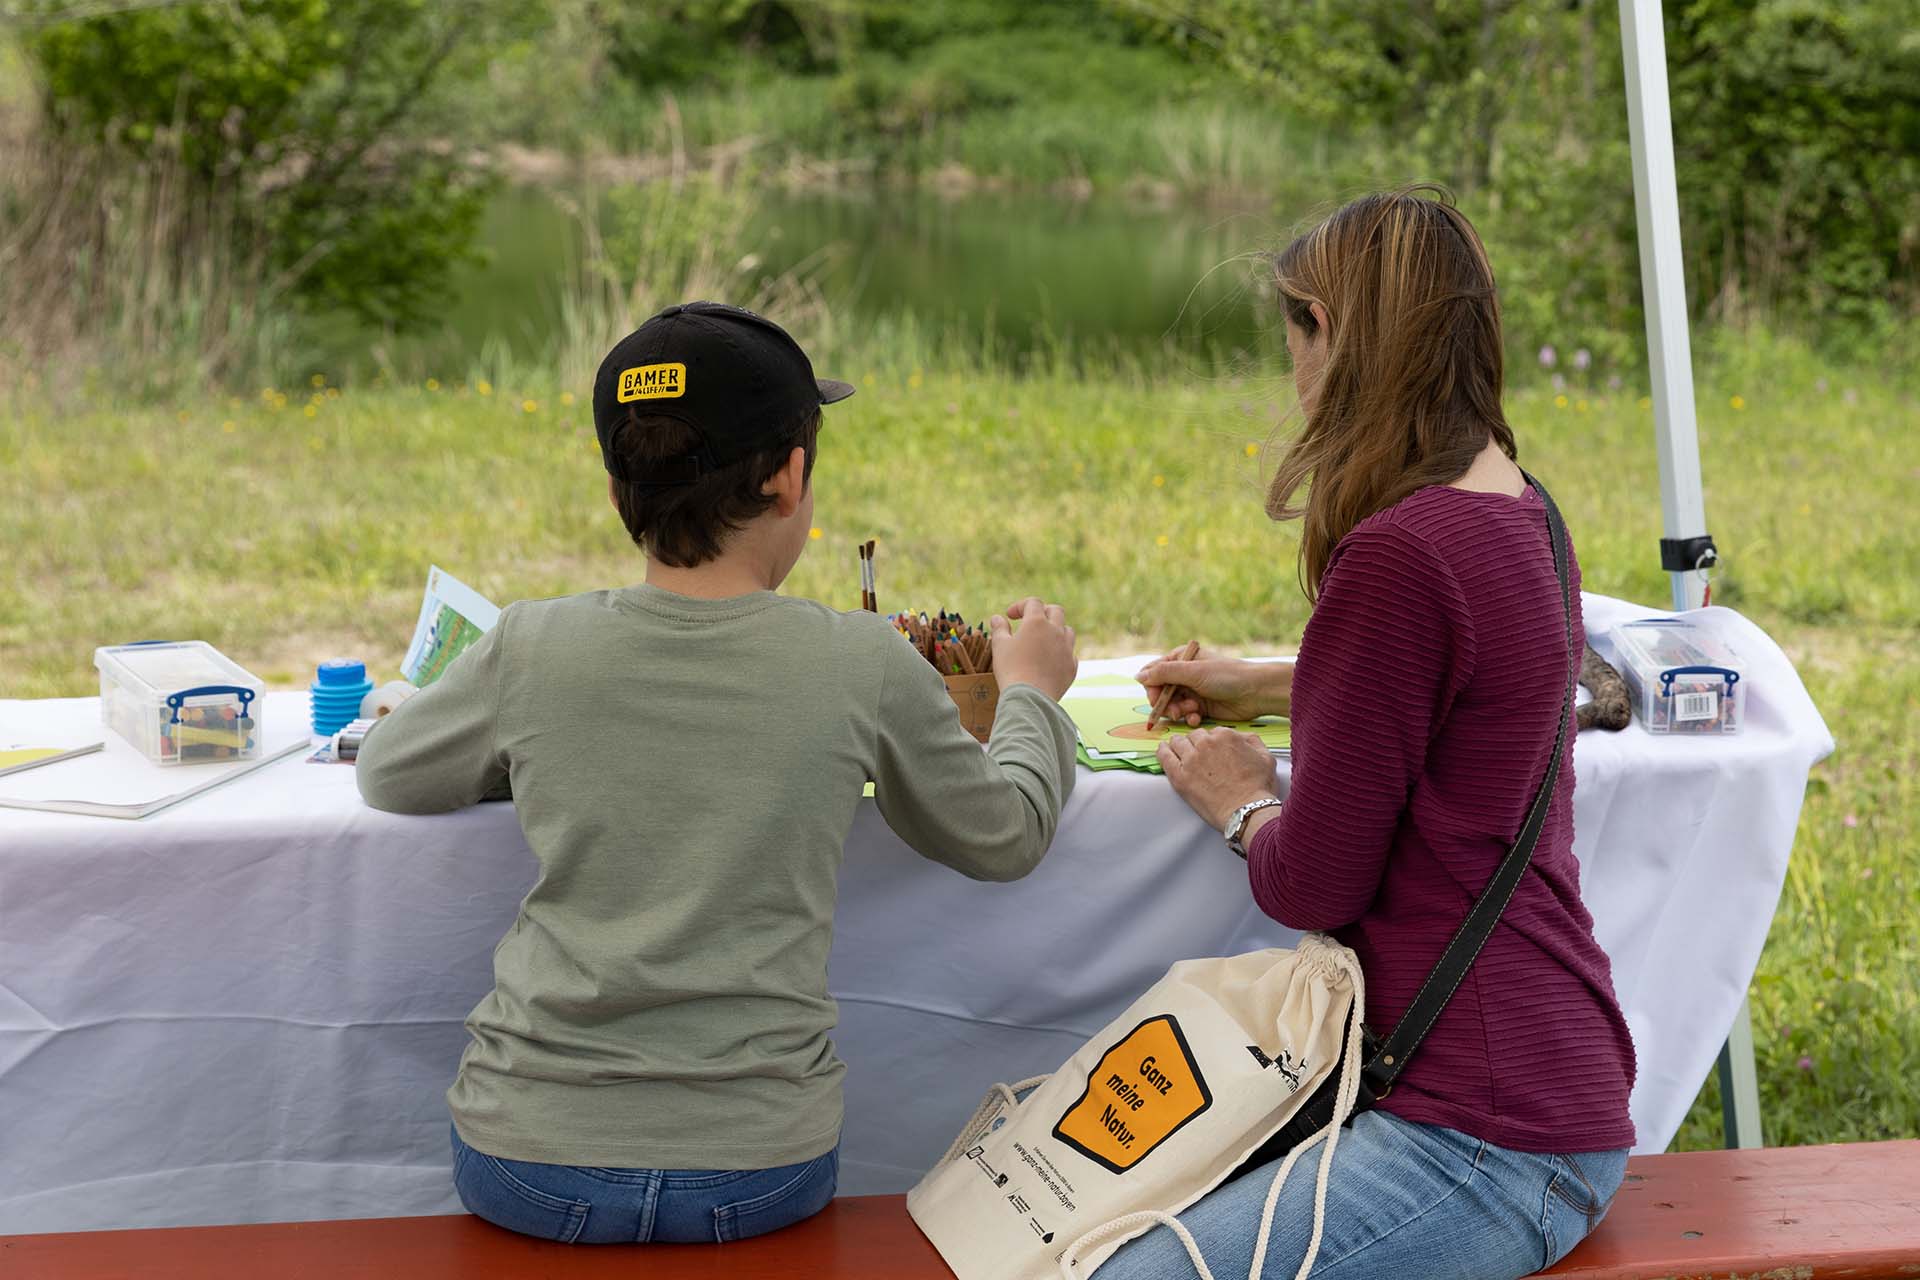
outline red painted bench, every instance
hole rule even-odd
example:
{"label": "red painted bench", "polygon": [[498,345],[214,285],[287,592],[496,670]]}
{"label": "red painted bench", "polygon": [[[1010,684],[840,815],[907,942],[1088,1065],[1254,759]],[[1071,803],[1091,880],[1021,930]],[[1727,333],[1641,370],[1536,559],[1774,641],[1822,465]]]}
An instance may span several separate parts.
{"label": "red painted bench", "polygon": [[[817,1217],[786,1231],[729,1246],[560,1246],[513,1235],[464,1215],[454,1216],[0,1237],[0,1276],[8,1280],[497,1280],[789,1280],[820,1277],[886,1280],[947,1280],[950,1274],[907,1217],[900,1196],[839,1199]],[[1920,1277],[1920,1140],[1853,1145],[1679,1154],[1634,1158],[1627,1181],[1600,1230],[1545,1276],[1600,1280],[1717,1280],[1723,1276],[1810,1280]]]}

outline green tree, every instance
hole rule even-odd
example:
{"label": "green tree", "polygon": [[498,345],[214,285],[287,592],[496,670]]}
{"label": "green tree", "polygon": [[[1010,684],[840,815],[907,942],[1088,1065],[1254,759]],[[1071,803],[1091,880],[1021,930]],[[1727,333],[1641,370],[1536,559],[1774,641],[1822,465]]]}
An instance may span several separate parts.
{"label": "green tree", "polygon": [[107,147],[179,166],[198,188],[227,194],[240,213],[233,226],[311,306],[345,308],[370,321],[398,327],[418,324],[433,312],[450,266],[468,253],[488,183],[485,169],[469,157],[453,85],[476,78],[486,44],[522,20],[499,0],[440,6],[420,0],[232,0],[100,12],[74,0],[27,0],[13,15],[27,25],[25,47],[43,88],[46,119],[65,145]]}
{"label": "green tree", "polygon": [[[1515,338],[1630,350],[1639,319],[1633,212],[1617,4],[1602,0],[1107,0],[1152,34],[1259,85],[1303,115],[1370,145],[1389,181],[1435,177],[1455,187],[1495,248]],[[1920,240],[1920,40],[1910,0],[1668,0],[1665,31],[1690,297],[1697,311],[1740,315],[1754,309],[1841,319],[1826,331],[1843,337],[1920,306],[1914,271]]]}

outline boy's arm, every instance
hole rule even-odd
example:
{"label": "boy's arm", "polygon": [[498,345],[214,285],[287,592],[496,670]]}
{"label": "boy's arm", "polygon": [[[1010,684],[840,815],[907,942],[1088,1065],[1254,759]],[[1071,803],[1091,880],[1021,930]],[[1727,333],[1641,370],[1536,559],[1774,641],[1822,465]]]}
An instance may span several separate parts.
{"label": "boy's arm", "polygon": [[503,614],[498,624],[450,664],[439,679],[408,699],[369,730],[354,767],[362,800],[372,807],[393,812],[419,814],[450,811],[476,803],[507,780],[507,762],[495,748],[495,726],[498,715],[500,651],[509,614]]}
{"label": "boy's arm", "polygon": [[1014,684],[1001,690],[990,746],[985,750],[959,725],[958,712],[932,666],[902,641],[883,644],[886,655],[876,731],[875,798],[888,825],[919,853],[975,879],[1003,881],[1024,877],[1039,862],[1054,834],[1075,775],[1074,725],[1057,703],[1032,685]]}

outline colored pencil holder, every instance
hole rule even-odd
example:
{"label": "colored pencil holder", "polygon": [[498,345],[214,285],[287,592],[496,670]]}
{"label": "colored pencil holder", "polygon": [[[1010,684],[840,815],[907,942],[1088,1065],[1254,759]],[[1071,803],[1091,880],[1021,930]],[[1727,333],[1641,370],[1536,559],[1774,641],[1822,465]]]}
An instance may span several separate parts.
{"label": "colored pencil holder", "polygon": [[958,709],[962,726],[982,743],[988,742],[997,709],[999,687],[996,675],[991,672],[977,674],[950,675],[942,677],[950,696]]}

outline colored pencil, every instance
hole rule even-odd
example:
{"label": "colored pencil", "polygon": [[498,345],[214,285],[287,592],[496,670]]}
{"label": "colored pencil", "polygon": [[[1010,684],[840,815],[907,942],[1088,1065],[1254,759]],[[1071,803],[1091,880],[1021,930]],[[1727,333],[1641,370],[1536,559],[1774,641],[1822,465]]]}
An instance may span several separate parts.
{"label": "colored pencil", "polygon": [[[1153,731],[1159,720],[1163,718],[1177,686],[1169,684],[1162,688],[1162,692],[1152,705],[1149,717],[1146,724],[1148,731]],[[1181,651],[1178,661],[1193,661],[1199,649],[1198,639],[1189,642]]]}

